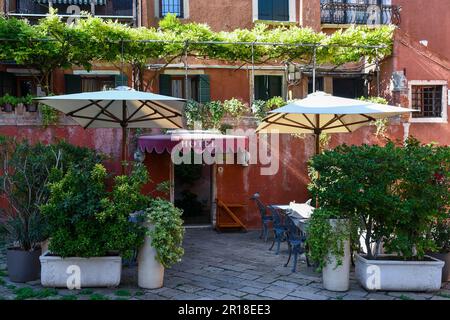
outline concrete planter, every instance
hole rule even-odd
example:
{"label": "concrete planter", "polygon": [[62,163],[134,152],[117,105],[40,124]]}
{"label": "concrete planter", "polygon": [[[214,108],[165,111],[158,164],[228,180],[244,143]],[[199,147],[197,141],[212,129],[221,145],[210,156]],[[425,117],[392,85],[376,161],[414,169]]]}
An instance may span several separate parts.
{"label": "concrete planter", "polygon": [[[164,273],[164,266],[160,262],[156,260],[157,253],[155,248],[151,244],[152,239],[148,236],[145,236],[144,243],[141,247],[138,254],[138,286],[142,288],[149,289],[154,289],[163,287]],[[146,226],[150,229],[154,227],[147,223]]]}
{"label": "concrete planter", "polygon": [[[344,255],[342,258],[342,265],[336,267],[337,263],[337,258],[331,255],[328,257],[328,261],[327,265],[323,268],[322,273],[322,277],[323,285],[326,290],[339,292],[348,291],[350,286],[349,278],[350,274],[350,266],[351,262],[350,249],[350,240],[343,241],[344,249]],[[342,219],[333,219],[329,221],[334,231],[335,230],[345,228],[348,223],[348,220]]]}
{"label": "concrete planter", "polygon": [[74,257],[62,258],[58,256],[52,256],[47,253],[40,257],[41,267],[41,284],[45,287],[69,287],[69,283],[76,283],[75,277],[79,271],[80,279],[80,287],[115,287],[120,285],[122,261],[121,256],[82,258]]}
{"label": "concrete planter", "polygon": [[[397,256],[393,255],[383,255],[379,256],[380,260],[368,260],[360,255],[356,255],[355,275],[361,285],[367,290],[400,291],[436,291],[441,288],[442,270],[444,262],[434,258],[427,256],[424,256],[431,260],[423,261],[410,261],[392,260]],[[393,259],[388,259],[390,257]]]}
{"label": "concrete planter", "polygon": [[41,271],[39,260],[39,256],[41,255],[41,249],[30,251],[25,251],[18,248],[8,248],[6,254],[8,273],[10,280],[14,282],[23,283],[39,279]]}
{"label": "concrete planter", "polygon": [[450,281],[450,252],[446,253],[433,253],[429,254],[430,256],[442,261],[444,261],[444,266],[442,270],[442,282],[446,282]]}

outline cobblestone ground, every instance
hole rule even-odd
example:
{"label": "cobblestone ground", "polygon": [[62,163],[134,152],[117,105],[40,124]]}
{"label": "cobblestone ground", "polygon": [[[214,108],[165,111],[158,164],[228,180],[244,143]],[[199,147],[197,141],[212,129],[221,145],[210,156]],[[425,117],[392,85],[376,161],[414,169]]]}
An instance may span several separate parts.
{"label": "cobblestone ground", "polygon": [[209,229],[187,229],[185,241],[185,255],[182,262],[167,270],[165,274],[164,287],[156,290],[144,290],[137,287],[137,267],[123,267],[121,286],[113,289],[89,289],[75,290],[42,288],[39,283],[16,284],[9,281],[5,268],[4,249],[0,249],[0,299],[53,299],[76,300],[130,300],[153,299],[204,300],[218,299],[225,300],[248,299],[248,300],[269,299],[304,300],[450,300],[450,283],[444,284],[440,292],[430,293],[392,292],[368,292],[362,289],[351,274],[351,289],[344,293],[335,293],[323,289],[320,275],[302,261],[298,262],[298,271],[292,274],[290,266],[286,269],[283,265],[287,259],[287,251],[284,244],[279,255],[275,255],[274,251],[269,251],[270,244],[258,239],[258,232],[238,233],[218,233]]}

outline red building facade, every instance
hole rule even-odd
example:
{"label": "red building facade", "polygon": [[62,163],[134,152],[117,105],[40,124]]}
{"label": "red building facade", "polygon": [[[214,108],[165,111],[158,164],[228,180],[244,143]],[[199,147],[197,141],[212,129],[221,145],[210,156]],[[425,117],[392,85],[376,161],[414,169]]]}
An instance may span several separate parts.
{"label": "red building facade", "polygon": [[[328,33],[353,24],[370,24],[374,18],[378,23],[396,23],[398,27],[395,33],[393,54],[379,63],[379,78],[373,65],[354,64],[335,70],[322,66],[318,66],[316,87],[331,94],[353,98],[378,93],[392,103],[422,110],[413,118],[397,120],[391,123],[386,134],[389,138],[402,140],[411,135],[426,143],[434,141],[444,145],[450,145],[449,105],[448,88],[450,77],[450,43],[448,9],[448,0],[409,1],[405,0],[283,0],[235,0],[231,1],[203,0],[97,0],[82,9],[104,17],[116,16],[119,20],[134,26],[155,26],[166,12],[176,12],[183,21],[192,21],[209,24],[213,30],[232,30],[238,28],[252,28],[256,21],[271,24],[285,23],[299,25]],[[294,200],[298,202],[307,200],[307,161],[314,153],[313,137],[299,138],[286,135],[280,137],[279,154],[279,169],[275,175],[261,175],[261,165],[215,165],[208,172],[209,177],[208,209],[211,213],[211,222],[215,221],[217,214],[217,198],[227,203],[244,205],[234,210],[245,225],[251,228],[258,226],[258,213],[248,197],[258,191],[266,203],[287,203]],[[261,94],[260,83],[271,83],[271,95],[279,95],[285,98],[303,98],[312,88],[311,72],[302,72],[302,79],[293,86],[288,86],[285,67],[280,65],[256,66],[253,79],[250,65],[239,69],[239,65],[228,64],[206,60],[189,60],[189,80],[202,91],[207,100],[222,100],[237,98],[249,103],[254,99],[270,98]],[[59,124],[43,128],[39,114],[18,108],[13,112],[0,112],[0,134],[46,142],[64,139],[73,144],[93,147],[115,159],[120,159],[121,130],[107,129],[83,129],[62,117]],[[84,70],[57,71],[54,75],[54,91],[58,94],[82,91],[94,91],[116,86],[121,72],[111,65],[99,65],[91,73]],[[185,97],[183,87],[184,67],[175,61],[156,76],[153,70],[157,65],[149,65],[143,80],[157,79],[148,87],[150,91],[196,99],[195,92],[189,97]],[[23,95],[29,92],[35,94],[38,89],[32,84],[30,72],[14,65],[2,64],[0,68],[1,82],[1,95],[8,92]],[[69,6],[53,1],[0,0],[0,7],[9,15],[36,19],[35,14],[45,14],[50,2],[59,9],[59,14],[69,13]],[[153,191],[155,183],[170,179],[175,183],[174,170],[167,156],[148,154],[145,161],[154,182],[146,188]],[[329,148],[340,144],[384,143],[385,139],[374,136],[375,126],[367,126],[351,134],[336,134],[331,137]],[[256,121],[245,116],[237,126],[255,129]],[[109,167],[118,172],[120,167],[118,161],[110,161]]]}

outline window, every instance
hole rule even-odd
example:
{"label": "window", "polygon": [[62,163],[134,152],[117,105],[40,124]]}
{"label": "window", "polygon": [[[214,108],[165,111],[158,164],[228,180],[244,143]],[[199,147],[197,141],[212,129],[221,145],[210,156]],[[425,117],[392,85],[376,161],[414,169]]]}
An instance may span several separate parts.
{"label": "window", "polygon": [[[316,77],[315,81],[316,83],[315,87],[316,91],[324,91],[324,78],[322,77]],[[308,80],[308,94],[312,93],[313,91],[313,81],[312,77],[309,77]]]}
{"label": "window", "polygon": [[282,21],[290,21],[289,8],[290,4],[290,0],[258,0],[258,20]]}
{"label": "window", "polygon": [[126,75],[101,75],[103,74],[89,75],[65,74],[65,93],[72,94],[70,93],[90,92],[108,90],[118,87],[118,86],[127,85],[128,80]]}
{"label": "window", "polygon": [[411,88],[411,98],[412,108],[420,111],[418,112],[413,112],[412,114],[413,118],[437,118],[442,117],[443,85],[412,85]]}
{"label": "window", "polygon": [[[210,85],[209,76],[205,74],[197,75],[192,75],[188,76],[187,86],[187,90],[186,89],[186,81],[185,76],[175,75],[161,74],[159,78],[159,94],[166,95],[181,98],[189,100],[194,100],[200,102],[210,102]],[[186,96],[186,91],[187,91],[187,97]]]}
{"label": "window", "polygon": [[283,76],[263,75],[259,75],[255,77],[254,81],[255,99],[258,100],[267,100],[273,97],[278,96],[283,97],[282,88],[282,82]]}
{"label": "window", "polygon": [[176,14],[176,16],[180,18],[184,17],[184,11],[183,0],[159,0],[160,17],[164,17],[169,13]]}

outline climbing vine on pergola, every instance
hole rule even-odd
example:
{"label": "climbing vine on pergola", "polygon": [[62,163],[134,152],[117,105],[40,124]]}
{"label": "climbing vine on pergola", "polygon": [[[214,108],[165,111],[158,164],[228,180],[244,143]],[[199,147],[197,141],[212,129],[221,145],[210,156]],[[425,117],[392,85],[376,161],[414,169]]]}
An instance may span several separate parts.
{"label": "climbing vine on pergola", "polygon": [[160,21],[158,28],[134,28],[112,21],[107,21],[87,15],[74,24],[67,24],[54,12],[31,26],[28,21],[12,18],[0,17],[0,59],[12,61],[40,71],[39,82],[48,93],[52,91],[50,78],[52,71],[59,68],[68,69],[74,66],[80,66],[90,70],[95,62],[126,63],[140,70],[151,61],[159,61],[167,64],[179,57],[190,55],[201,58],[253,64],[268,62],[280,62],[292,61],[302,63],[310,63],[314,52],[317,64],[327,63],[335,65],[358,61],[364,56],[369,62],[381,59],[391,53],[394,26],[371,27],[361,26],[337,31],[330,35],[297,26],[286,26],[270,27],[264,24],[256,24],[254,28],[215,32],[206,24],[180,22],[174,15],[169,15]]}

